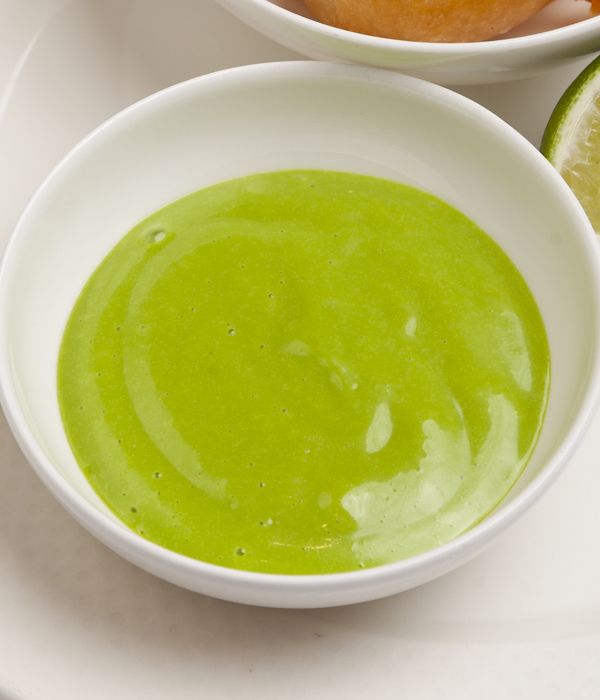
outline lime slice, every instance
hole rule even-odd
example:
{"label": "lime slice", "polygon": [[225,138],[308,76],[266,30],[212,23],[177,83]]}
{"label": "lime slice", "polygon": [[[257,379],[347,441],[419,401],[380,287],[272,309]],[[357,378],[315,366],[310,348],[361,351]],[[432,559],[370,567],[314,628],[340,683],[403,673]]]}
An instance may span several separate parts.
{"label": "lime slice", "polygon": [[600,55],[572,83],[561,98],[551,116],[542,140],[541,151],[557,169],[569,185],[581,203],[592,223],[596,232],[600,234]]}

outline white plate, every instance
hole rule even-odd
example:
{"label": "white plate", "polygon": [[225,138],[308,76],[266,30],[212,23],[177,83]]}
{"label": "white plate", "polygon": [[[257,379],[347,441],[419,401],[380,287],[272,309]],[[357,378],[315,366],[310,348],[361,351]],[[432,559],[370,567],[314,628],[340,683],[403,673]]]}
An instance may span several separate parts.
{"label": "white plate", "polygon": [[[4,424],[0,428],[0,698],[36,700],[119,700],[129,698],[189,700],[197,698],[281,700],[376,697],[380,699],[443,700],[596,700],[600,695],[600,515],[596,500],[600,489],[600,421],[598,417],[572,464],[540,504],[477,560],[432,584],[388,600],[350,608],[301,612],[246,608],[211,600],[170,586],[124,562],[82,531],[42,486],[16,448]],[[63,153],[83,134],[119,108],[167,84],[224,66],[293,57],[291,53],[269,43],[205,0],[0,0],[0,248],[31,191]],[[533,81],[467,90],[468,94],[500,113],[535,142],[552,105],[576,71],[570,70]]]}

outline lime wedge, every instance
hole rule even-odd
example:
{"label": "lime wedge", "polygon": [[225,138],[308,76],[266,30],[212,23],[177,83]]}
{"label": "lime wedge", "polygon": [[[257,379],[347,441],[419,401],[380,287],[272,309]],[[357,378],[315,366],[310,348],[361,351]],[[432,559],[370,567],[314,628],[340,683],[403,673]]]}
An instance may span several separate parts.
{"label": "lime wedge", "polygon": [[576,195],[589,217],[596,232],[600,234],[600,55],[579,75],[562,96],[552,114],[542,140],[541,151],[557,169]]}

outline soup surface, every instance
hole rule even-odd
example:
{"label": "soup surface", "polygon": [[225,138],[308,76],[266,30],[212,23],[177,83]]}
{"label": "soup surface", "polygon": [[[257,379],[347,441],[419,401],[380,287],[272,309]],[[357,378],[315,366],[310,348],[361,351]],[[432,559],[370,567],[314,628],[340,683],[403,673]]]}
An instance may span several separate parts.
{"label": "soup surface", "polygon": [[542,319],[527,285],[505,253],[466,216],[433,196],[405,185],[366,176],[328,171],[284,171],[249,176],[200,190],[163,208],[132,229],[105,258],[85,286],[68,321],[59,357],[58,392],[64,425],[75,456],[96,493],[121,520],[145,538],[177,552],[222,566],[272,573],[309,574],[346,571],[396,561],[447,542],[477,523],[499,503],[520,475],[534,447],[542,423],[548,391],[550,357]]}

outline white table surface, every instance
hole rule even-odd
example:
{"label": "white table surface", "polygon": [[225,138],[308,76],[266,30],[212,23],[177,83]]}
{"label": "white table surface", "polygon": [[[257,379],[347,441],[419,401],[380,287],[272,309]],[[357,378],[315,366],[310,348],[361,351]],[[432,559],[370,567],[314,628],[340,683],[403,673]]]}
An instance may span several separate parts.
{"label": "white table surface", "polygon": [[[472,563],[426,586],[383,601],[351,607],[316,611],[286,611],[252,608],[216,601],[177,588],[134,568],[93,539],[66,514],[34,476],[0,418],[0,696],[1,700],[224,699],[274,700],[375,698],[385,700],[599,700],[600,692],[600,415],[564,475],[533,510]],[[110,114],[152,91],[195,75],[238,64],[296,58],[293,54],[260,37],[208,0],[0,0],[0,250],[32,190],[73,143]],[[536,143],[553,105],[580,65],[557,73],[518,83],[465,89],[464,93],[494,110]]]}

